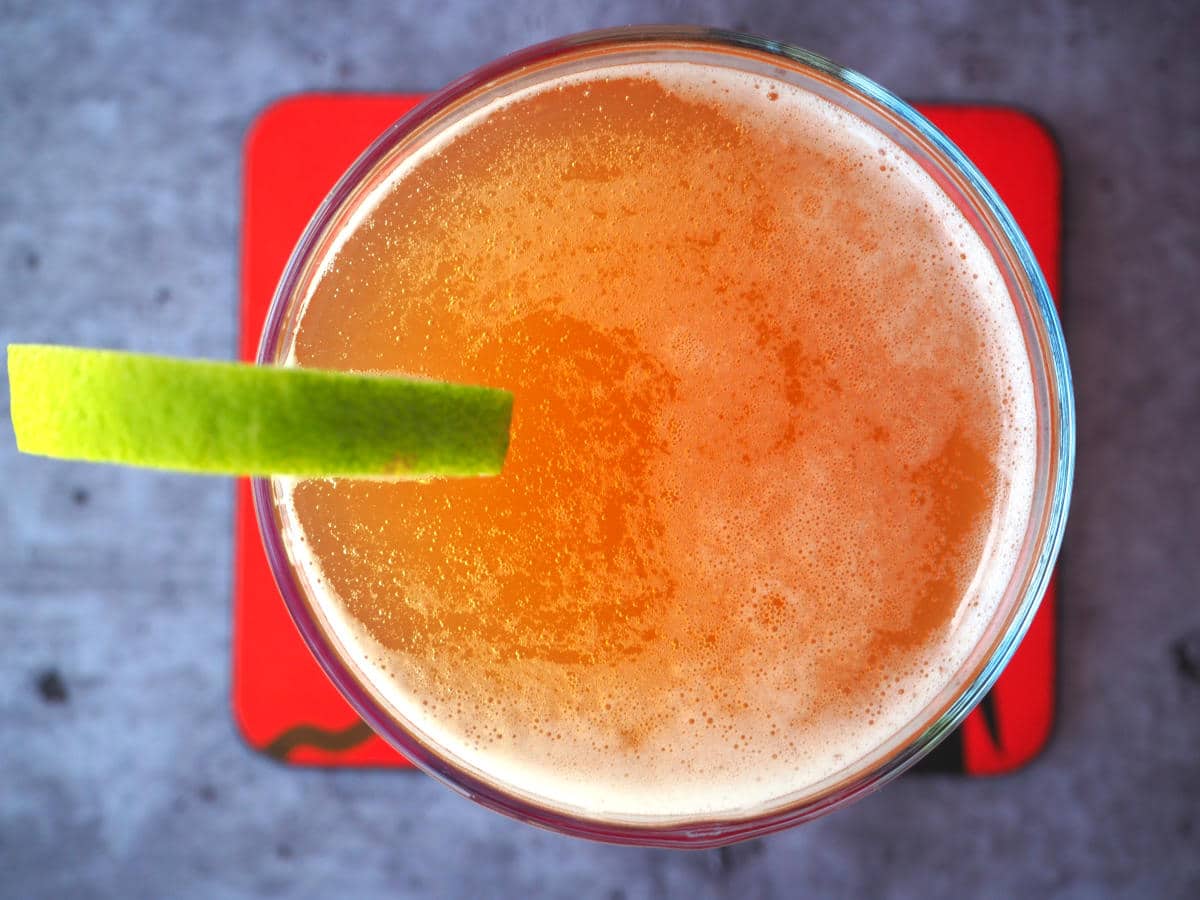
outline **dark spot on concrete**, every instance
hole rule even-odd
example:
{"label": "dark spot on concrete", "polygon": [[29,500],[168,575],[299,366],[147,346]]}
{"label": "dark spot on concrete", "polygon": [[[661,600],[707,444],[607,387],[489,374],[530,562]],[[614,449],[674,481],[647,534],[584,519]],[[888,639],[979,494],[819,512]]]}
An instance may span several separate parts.
{"label": "dark spot on concrete", "polygon": [[626,892],[621,888],[615,888],[608,894],[609,900],[626,900]]}
{"label": "dark spot on concrete", "polygon": [[1176,822],[1176,832],[1181,838],[1190,839],[1195,831],[1195,823],[1193,819],[1189,817],[1185,817]]}
{"label": "dark spot on concrete", "polygon": [[998,59],[986,53],[972,50],[965,54],[962,63],[965,80],[970,84],[993,82],[999,80],[1003,73],[1004,67]]}
{"label": "dark spot on concrete", "polygon": [[312,51],[306,54],[311,62],[319,66],[324,64],[328,57],[325,51],[320,50]]}
{"label": "dark spot on concrete", "polygon": [[1200,630],[1194,630],[1176,640],[1171,646],[1171,651],[1176,670],[1179,675],[1189,681],[1200,683]]}
{"label": "dark spot on concrete", "polygon": [[731,872],[737,868],[739,864],[738,858],[734,852],[732,847],[722,847],[717,850],[718,858],[718,868],[723,872]]}
{"label": "dark spot on concrete", "polygon": [[25,260],[24,260],[26,268],[32,271],[39,269],[41,260],[39,254],[34,251],[28,251],[25,256]]}
{"label": "dark spot on concrete", "polygon": [[69,696],[66,684],[57,668],[49,668],[39,674],[36,681],[37,690],[43,702],[49,704],[64,704],[68,702]]}
{"label": "dark spot on concrete", "polygon": [[1170,71],[1170,61],[1168,57],[1164,56],[1159,56],[1154,61],[1154,68],[1159,72],[1166,73]]}
{"label": "dark spot on concrete", "polygon": [[275,848],[275,855],[280,859],[287,860],[293,858],[295,852],[289,843],[279,843]]}
{"label": "dark spot on concrete", "polygon": [[159,306],[163,306],[169,302],[171,298],[171,290],[167,287],[159,287],[155,293],[154,298],[154,302]]}
{"label": "dark spot on concrete", "polygon": [[709,858],[709,865],[711,870],[720,877],[727,877],[745,865],[748,861],[761,854],[764,848],[761,841],[756,840],[732,846],[722,847],[710,853]]}
{"label": "dark spot on concrete", "polygon": [[197,791],[197,796],[205,802],[210,803],[216,802],[219,796],[217,788],[213,785],[209,783],[205,783],[200,786]]}
{"label": "dark spot on concrete", "polygon": [[337,75],[340,79],[349,79],[356,73],[356,67],[352,60],[343,58],[338,62],[336,71]]}
{"label": "dark spot on concrete", "polygon": [[90,494],[84,487],[76,487],[71,492],[71,499],[74,505],[81,507],[86,506],[90,500]]}
{"label": "dark spot on concrete", "polygon": [[1105,193],[1112,193],[1114,186],[1114,181],[1112,177],[1105,175],[1104,176],[1100,176],[1097,183],[1100,190]]}
{"label": "dark spot on concrete", "polygon": [[[502,842],[495,845],[490,845],[485,848],[481,848],[478,855],[486,854],[489,858],[489,862],[494,862],[498,870],[503,871],[515,861],[518,855],[516,846],[509,842]],[[478,858],[477,855],[471,858]]]}

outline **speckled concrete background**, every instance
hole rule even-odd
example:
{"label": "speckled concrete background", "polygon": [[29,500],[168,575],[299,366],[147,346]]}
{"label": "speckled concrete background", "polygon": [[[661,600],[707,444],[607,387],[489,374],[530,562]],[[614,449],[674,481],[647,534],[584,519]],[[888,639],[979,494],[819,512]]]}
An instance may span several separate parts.
{"label": "speckled concrete background", "polygon": [[1200,488],[1196,461],[1200,442],[1200,10],[1195,3],[738,2],[676,3],[583,2],[65,3],[0,1],[0,339],[65,341],[213,357],[235,355],[240,139],[256,111],[275,97],[306,89],[428,90],[510,49],[569,31],[639,21],[696,21],[754,31],[815,48],[913,98],[1013,102],[1040,114],[1058,133],[1067,165],[1066,326],[1079,390],[1079,473],[1064,557],[1062,712],[1052,748],[1022,774],[991,781],[911,776],[858,806],[798,830],[719,853],[674,853],[605,847],[545,834],[478,809],[418,775],[285,770],[245,749],[228,715],[231,483],[17,458],[5,415],[0,434],[0,895],[7,897],[687,897],[1193,897],[1200,896]]}

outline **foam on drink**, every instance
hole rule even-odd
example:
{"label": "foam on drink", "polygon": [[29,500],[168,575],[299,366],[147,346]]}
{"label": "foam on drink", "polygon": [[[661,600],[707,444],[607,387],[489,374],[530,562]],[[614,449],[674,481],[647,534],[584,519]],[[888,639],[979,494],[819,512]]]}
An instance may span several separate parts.
{"label": "foam on drink", "polygon": [[921,169],[868,124],[796,86],[684,62],[607,68],[552,81],[498,100],[397,164],[356,209],[305,297],[287,353],[292,364],[407,373],[511,388],[516,394],[511,452],[501,478],[423,483],[276,481],[293,560],[345,657],[414,733],[506,790],[589,816],[634,822],[748,813],[798,797],[876,749],[921,711],[961,667],[1001,602],[1030,515],[1035,458],[1033,389],[1021,329],[1000,273],[970,224]]}

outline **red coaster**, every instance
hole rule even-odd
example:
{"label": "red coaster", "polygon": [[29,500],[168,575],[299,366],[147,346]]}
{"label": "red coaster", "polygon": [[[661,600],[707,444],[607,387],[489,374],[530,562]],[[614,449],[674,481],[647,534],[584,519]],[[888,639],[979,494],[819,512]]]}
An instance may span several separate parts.
{"label": "red coaster", "polygon": [[[298,634],[277,591],[257,532],[248,481],[239,482],[236,509],[232,703],[239,728],[251,746],[284,762],[315,765],[407,767],[409,762],[368,729],[323,673]],[[334,183],[376,136],[424,98],[417,96],[314,94],[288,98],[263,111],[253,126],[245,147],[241,337],[241,358],[253,361],[270,300],[288,257],[309,220]],[[1005,107],[921,106],[921,110],[971,157],[1002,196],[1028,238],[1054,293],[1058,294],[1061,214],[1061,170],[1055,143],[1043,126],[1028,115]],[[1053,582],[1026,639],[993,690],[963,724],[920,768],[980,775],[1009,771],[1029,761],[1046,743],[1053,723],[1055,688],[1055,590]]]}

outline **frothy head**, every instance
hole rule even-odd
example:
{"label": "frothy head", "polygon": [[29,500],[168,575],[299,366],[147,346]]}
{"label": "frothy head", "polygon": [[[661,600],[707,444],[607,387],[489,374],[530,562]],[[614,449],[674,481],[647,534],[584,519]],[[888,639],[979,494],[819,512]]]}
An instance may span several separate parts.
{"label": "frothy head", "polygon": [[619,821],[669,821],[740,815],[789,802],[868,757],[915,718],[961,668],[1001,603],[1031,511],[1035,445],[1032,384],[1021,329],[994,260],[959,210],[899,147],[869,125],[798,86],[684,62],[611,67],[542,83],[478,110],[383,177],[331,248],[306,296],[287,352],[290,363],[395,372],[509,386],[517,393],[510,458],[500,479],[414,484],[275,482],[292,556],[327,630],[381,702],[421,740],[503,790],[576,814]]}

